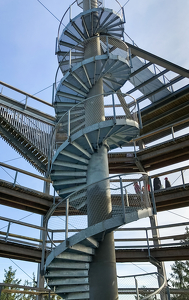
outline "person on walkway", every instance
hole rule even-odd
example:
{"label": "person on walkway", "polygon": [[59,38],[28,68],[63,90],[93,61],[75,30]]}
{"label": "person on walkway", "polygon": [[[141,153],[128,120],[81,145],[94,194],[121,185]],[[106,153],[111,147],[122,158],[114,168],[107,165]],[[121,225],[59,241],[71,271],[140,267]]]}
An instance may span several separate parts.
{"label": "person on walkway", "polygon": [[161,182],[159,178],[160,177],[155,177],[153,182],[154,188],[154,190],[159,190],[161,187]]}
{"label": "person on walkway", "polygon": [[139,184],[138,185],[137,181],[134,182],[134,187],[136,194],[140,194],[141,192],[141,190]]}
{"label": "person on walkway", "polygon": [[165,179],[165,188],[167,188],[171,187],[170,181],[169,181],[167,177]]}

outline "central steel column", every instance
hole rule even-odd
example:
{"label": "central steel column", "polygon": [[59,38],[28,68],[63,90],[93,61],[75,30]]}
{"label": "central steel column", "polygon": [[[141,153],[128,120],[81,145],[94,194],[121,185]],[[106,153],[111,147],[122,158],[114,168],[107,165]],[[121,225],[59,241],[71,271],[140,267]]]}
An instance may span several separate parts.
{"label": "central steel column", "polygon": [[[113,232],[106,234],[101,242],[99,247],[96,252],[92,262],[90,265],[89,275],[90,293],[90,300],[114,300],[118,299],[117,279],[116,268],[116,263],[114,241],[114,237]],[[99,183],[88,188],[87,193],[88,223],[89,227],[106,219],[110,216],[112,210],[111,201],[111,196],[109,186],[109,180],[106,180]],[[97,97],[95,97],[90,100],[86,101],[85,110],[85,117],[86,127],[105,120],[104,108],[103,85],[102,78],[91,88],[87,98],[97,95]],[[102,145],[92,156],[88,165],[87,180],[87,184],[91,184],[102,179],[109,177],[109,173],[107,151],[106,145]],[[87,43],[84,55],[85,59],[91,57],[98,55],[101,55],[100,42],[99,36],[98,36]],[[97,0],[83,0],[83,10],[85,11],[91,8],[97,7]],[[95,21],[95,17],[93,17],[94,23]],[[89,16],[89,22],[91,21]]]}

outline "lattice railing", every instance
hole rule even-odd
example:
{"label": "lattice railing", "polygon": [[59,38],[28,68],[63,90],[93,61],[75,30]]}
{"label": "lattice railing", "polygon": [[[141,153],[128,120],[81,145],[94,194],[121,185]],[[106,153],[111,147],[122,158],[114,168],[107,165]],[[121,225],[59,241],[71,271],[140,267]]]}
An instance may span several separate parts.
{"label": "lattice railing", "polygon": [[0,114],[4,119],[7,122],[17,130],[28,140],[41,152],[47,157],[48,157],[49,145],[53,143],[52,139],[54,126],[46,123],[35,118],[31,117],[12,108],[7,107],[1,103],[0,108]]}

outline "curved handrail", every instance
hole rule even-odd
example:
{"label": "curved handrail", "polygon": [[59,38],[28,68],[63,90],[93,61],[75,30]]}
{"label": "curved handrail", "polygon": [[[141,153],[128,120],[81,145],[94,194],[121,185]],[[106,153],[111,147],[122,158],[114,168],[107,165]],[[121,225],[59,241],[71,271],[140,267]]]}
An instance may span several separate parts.
{"label": "curved handrail", "polygon": [[[65,117],[67,115],[68,117],[68,113],[69,113],[82,103],[82,104],[93,99],[98,99],[98,97],[103,96],[111,96],[115,94],[120,94],[125,96],[123,97],[128,96],[135,100],[134,101],[131,107],[134,106],[134,107],[131,113],[133,112],[133,111],[136,107],[136,103],[137,103],[135,98],[129,94],[126,94],[117,92],[115,93],[106,93],[95,95],[83,100],[81,103],[78,103],[71,107],[71,109],[65,112],[61,117],[56,123],[54,129],[53,129],[50,143],[49,148],[49,159],[52,160],[52,156],[54,148],[53,147],[53,143],[55,136],[56,130],[58,126],[62,121]],[[51,164],[49,164],[48,172],[50,172],[51,166]],[[116,117],[116,113],[115,116],[113,117]],[[113,105],[114,107],[114,104]]]}
{"label": "curved handrail", "polygon": [[[57,78],[59,70],[63,73],[60,67],[61,63],[66,59],[66,57],[70,55],[70,51],[73,52],[71,51],[77,48],[77,47],[82,45],[83,42],[82,41],[77,43],[76,44],[72,46],[74,47],[70,47],[70,50],[65,54],[64,55],[61,60],[61,61],[57,62],[59,63],[55,76],[55,80],[54,82],[56,90],[57,88]],[[128,61],[130,61],[130,56],[128,52],[127,52],[128,50],[129,48],[126,43],[122,40],[121,40],[114,36],[103,35],[104,40],[105,38],[109,39],[109,38],[116,41],[118,43],[122,44],[126,47],[125,52],[126,52],[128,53],[127,58],[128,56]],[[95,36],[92,37],[87,39],[87,43],[92,40],[98,38]],[[68,70],[65,71],[65,72],[66,73]],[[64,77],[64,74],[63,75]]]}
{"label": "curved handrail", "polygon": [[[63,23],[63,21],[66,15],[71,8],[77,1],[78,0],[76,0],[73,2],[72,3],[67,9],[61,19],[60,22],[58,29],[57,40],[59,40],[60,33],[60,29],[62,25],[65,26]],[[119,2],[120,1],[116,0],[114,1],[117,2],[120,7],[120,10],[118,12],[123,9],[123,8]],[[122,13],[123,15],[123,10]]]}
{"label": "curved handrail", "polygon": [[160,292],[161,292],[161,290],[165,287],[166,283],[166,277],[165,277],[161,274],[157,272],[154,272],[150,273],[140,274],[129,276],[131,275],[127,276],[117,276],[117,278],[130,278],[130,277],[134,278],[143,276],[156,275],[162,278],[163,280],[163,282],[161,286],[156,290],[152,293],[147,296],[143,297],[142,300],[146,300],[152,297]]}
{"label": "curved handrail", "polygon": [[[48,237],[51,243],[55,246],[56,246],[49,235],[47,225],[48,227],[48,222],[50,218],[53,214],[57,208],[57,207],[70,198],[77,194],[81,191],[90,187],[95,184],[97,184],[101,182],[106,180],[110,180],[117,177],[121,178],[121,177],[129,175],[129,176],[133,175],[142,175],[142,177],[138,179],[138,181],[143,180],[144,180],[145,177],[148,178],[148,174],[144,172],[135,172],[131,173],[127,173],[118,175],[114,175],[103,179],[104,180],[99,180],[95,182],[94,182],[89,185],[86,184],[85,187],[83,187],[74,192],[62,199],[56,204],[53,204],[46,215],[44,221]],[[133,178],[129,178],[130,181],[136,181],[136,178],[132,179]],[[123,190],[123,187],[122,188]]]}

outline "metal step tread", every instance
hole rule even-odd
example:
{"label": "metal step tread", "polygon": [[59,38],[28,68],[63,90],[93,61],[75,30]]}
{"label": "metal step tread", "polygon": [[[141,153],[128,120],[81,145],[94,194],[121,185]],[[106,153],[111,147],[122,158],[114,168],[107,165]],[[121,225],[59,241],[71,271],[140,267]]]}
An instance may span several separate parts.
{"label": "metal step tread", "polygon": [[47,284],[50,286],[57,286],[61,285],[59,286],[70,285],[76,285],[76,284],[80,285],[84,285],[89,283],[89,278],[87,277],[79,277],[81,278],[77,277],[79,278],[60,278],[62,279],[58,278],[48,279]]}

